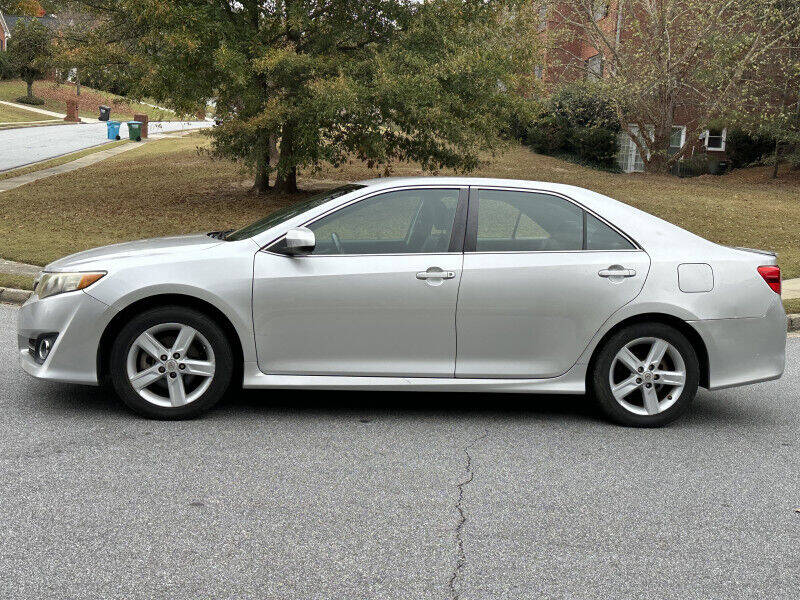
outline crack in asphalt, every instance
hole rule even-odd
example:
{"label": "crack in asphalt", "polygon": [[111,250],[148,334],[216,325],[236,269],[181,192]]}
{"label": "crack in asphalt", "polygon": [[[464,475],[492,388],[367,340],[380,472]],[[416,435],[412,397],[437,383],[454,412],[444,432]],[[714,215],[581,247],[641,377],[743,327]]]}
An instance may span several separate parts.
{"label": "crack in asphalt", "polygon": [[465,475],[465,479],[457,485],[458,497],[456,504],[456,509],[458,513],[458,522],[455,529],[456,551],[456,563],[448,583],[451,600],[459,600],[461,594],[456,590],[458,580],[466,564],[466,557],[463,542],[463,529],[466,522],[466,517],[463,506],[464,492],[464,488],[473,481],[474,475],[474,470],[472,466],[472,456],[470,452],[480,441],[485,440],[488,436],[488,430],[484,428],[484,433],[474,439],[462,449],[466,456]]}

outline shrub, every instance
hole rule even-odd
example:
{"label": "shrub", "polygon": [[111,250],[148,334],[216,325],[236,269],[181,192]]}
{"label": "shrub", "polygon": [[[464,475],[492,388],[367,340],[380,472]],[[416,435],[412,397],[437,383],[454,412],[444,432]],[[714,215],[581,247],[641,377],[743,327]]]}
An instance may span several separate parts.
{"label": "shrub", "polygon": [[597,127],[607,129],[615,133],[621,130],[614,110],[597,86],[587,82],[578,82],[564,85],[550,98],[549,105],[550,110],[568,121],[573,128],[586,127]]}
{"label": "shrub", "polygon": [[741,168],[761,161],[764,156],[774,151],[775,141],[770,136],[753,134],[740,129],[731,129],[727,131],[726,148],[727,154],[733,168]]}
{"label": "shrub", "polygon": [[41,98],[34,96],[29,97],[27,96],[23,96],[16,99],[16,102],[36,106],[45,104],[45,100]]}
{"label": "shrub", "polygon": [[618,150],[617,133],[610,129],[596,126],[579,127],[572,130],[570,141],[571,146],[580,158],[590,163],[606,168],[613,168],[616,164],[616,158]]}
{"label": "shrub", "polygon": [[549,155],[572,155],[584,163],[604,168],[614,168],[618,149],[617,136],[620,129],[614,110],[596,86],[585,82],[567,84],[553,94],[540,114],[528,127],[523,142],[530,146],[536,152]]}
{"label": "shrub", "polygon": [[556,114],[545,114],[536,119],[528,128],[524,140],[534,151],[542,154],[553,155],[569,150],[570,127],[568,122]]}
{"label": "shrub", "polygon": [[697,154],[684,159],[678,162],[673,169],[673,174],[677,175],[680,177],[693,177],[709,173],[710,171],[710,166],[708,156],[705,154]]}

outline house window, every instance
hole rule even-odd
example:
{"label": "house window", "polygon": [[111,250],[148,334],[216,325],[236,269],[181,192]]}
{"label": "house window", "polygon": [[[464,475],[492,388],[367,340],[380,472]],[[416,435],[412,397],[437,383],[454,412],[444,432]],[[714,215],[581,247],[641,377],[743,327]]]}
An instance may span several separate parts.
{"label": "house window", "polygon": [[672,129],[670,139],[670,148],[678,150],[684,146],[686,130],[685,126],[673,126]]}
{"label": "house window", "polygon": [[603,74],[603,64],[602,55],[599,53],[586,61],[586,79],[589,81],[596,81],[602,78]]}
{"label": "house window", "polygon": [[726,128],[718,129],[720,128],[710,128],[704,132],[703,136],[706,149],[712,151],[724,151],[726,146],[726,136],[727,132]]}

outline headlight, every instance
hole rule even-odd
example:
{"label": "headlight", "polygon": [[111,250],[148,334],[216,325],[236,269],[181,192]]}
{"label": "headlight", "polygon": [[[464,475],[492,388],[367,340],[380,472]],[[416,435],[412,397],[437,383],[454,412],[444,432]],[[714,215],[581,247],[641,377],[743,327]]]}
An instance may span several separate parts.
{"label": "headlight", "polygon": [[62,273],[51,273],[43,272],[36,279],[34,283],[34,292],[42,299],[61,293],[79,290],[83,289],[91,285],[104,276],[107,272],[84,272]]}

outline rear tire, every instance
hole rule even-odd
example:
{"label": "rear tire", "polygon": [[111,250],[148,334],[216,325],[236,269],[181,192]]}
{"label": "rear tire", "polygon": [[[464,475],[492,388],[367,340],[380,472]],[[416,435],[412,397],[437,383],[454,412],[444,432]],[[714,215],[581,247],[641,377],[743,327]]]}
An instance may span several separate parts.
{"label": "rear tire", "polygon": [[148,310],[133,317],[120,331],[113,343],[109,364],[111,384],[122,401],[136,413],[149,418],[170,420],[192,418],[209,410],[223,397],[231,382],[234,365],[233,353],[228,339],[219,325],[205,314],[190,308],[178,306],[167,306]]}
{"label": "rear tire", "polygon": [[668,424],[687,412],[696,394],[699,382],[699,361],[692,345],[679,330],[661,323],[641,323],[626,327],[612,336],[599,351],[591,375],[591,390],[602,411],[612,420],[623,425],[637,427],[656,427]]}

